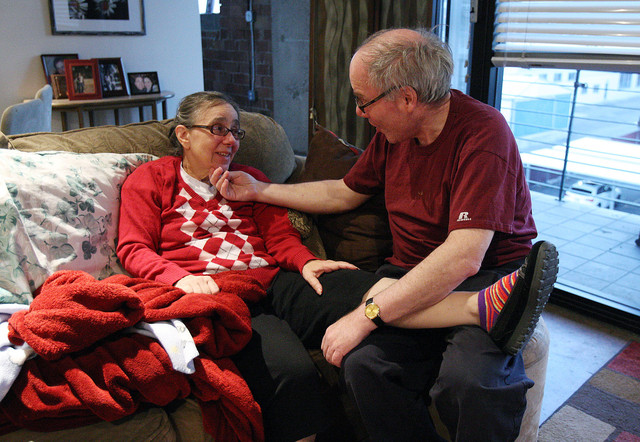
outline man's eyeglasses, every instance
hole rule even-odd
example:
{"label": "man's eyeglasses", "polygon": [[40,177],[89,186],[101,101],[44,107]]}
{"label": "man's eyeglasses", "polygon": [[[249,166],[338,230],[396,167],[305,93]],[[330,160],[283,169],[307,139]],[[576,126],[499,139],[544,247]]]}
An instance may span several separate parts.
{"label": "man's eyeglasses", "polygon": [[190,128],[199,128],[206,129],[214,135],[221,136],[226,136],[230,131],[236,140],[240,140],[244,138],[246,132],[242,129],[231,129],[219,124],[208,125],[196,125],[184,126]]}
{"label": "man's eyeglasses", "polygon": [[392,87],[382,93],[376,97],[364,104],[360,104],[359,98],[355,96],[355,103],[362,113],[365,113],[365,108],[373,104],[381,99],[397,88],[398,87]]}

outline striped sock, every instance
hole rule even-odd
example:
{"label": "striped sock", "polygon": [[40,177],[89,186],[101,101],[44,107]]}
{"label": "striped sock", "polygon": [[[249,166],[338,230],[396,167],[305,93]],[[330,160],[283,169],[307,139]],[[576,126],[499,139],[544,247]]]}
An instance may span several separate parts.
{"label": "striped sock", "polygon": [[498,280],[492,285],[482,290],[478,294],[478,303],[481,326],[486,330],[490,331],[496,321],[498,316],[511,292],[517,279],[518,270]]}

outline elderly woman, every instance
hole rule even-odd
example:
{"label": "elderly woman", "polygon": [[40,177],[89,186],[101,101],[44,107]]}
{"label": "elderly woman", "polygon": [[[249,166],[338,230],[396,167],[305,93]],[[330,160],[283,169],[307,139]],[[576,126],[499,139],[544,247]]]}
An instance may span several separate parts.
{"label": "elderly woman", "polygon": [[[305,290],[320,294],[324,290],[353,292],[358,301],[377,278],[368,273],[354,270],[354,266],[348,263],[319,260],[302,244],[298,232],[291,226],[285,209],[261,203],[226,201],[209,181],[209,173],[217,168],[245,171],[260,180],[267,180],[265,175],[252,168],[231,163],[245,133],[240,127],[238,107],[225,95],[214,92],[200,92],[185,97],[179,105],[172,137],[180,155],[165,157],[142,165],[133,172],[123,185],[120,211],[118,255],[126,270],[135,276],[171,284],[187,292],[215,294],[220,290],[211,275],[229,270],[242,271],[258,280],[271,296],[295,296],[296,291]],[[247,382],[262,410],[267,440],[295,440],[315,435],[327,425],[327,406],[315,367],[303,345],[287,324],[269,312],[269,305],[255,303],[251,306],[253,337],[245,349],[232,358]],[[355,275],[339,277],[339,273],[347,271]]]}

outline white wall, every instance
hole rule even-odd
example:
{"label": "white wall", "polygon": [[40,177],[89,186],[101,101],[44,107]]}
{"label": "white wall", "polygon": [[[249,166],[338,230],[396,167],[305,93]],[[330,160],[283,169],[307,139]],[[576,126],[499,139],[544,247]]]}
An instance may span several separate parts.
{"label": "white wall", "polygon": [[[52,35],[49,12],[49,0],[0,0],[0,113],[7,107],[28,98],[33,98],[37,90],[45,84],[40,54],[77,53],[81,59],[115,57],[121,57],[125,72],[158,71],[161,89],[175,91],[175,97],[167,101],[169,117],[173,117],[180,98],[204,88],[200,20],[197,0],[144,0],[146,36],[94,36]],[[120,124],[138,121],[138,109],[122,109],[120,113]],[[97,111],[95,124],[114,124],[112,111]],[[60,116],[55,111],[52,124],[54,132],[61,130]],[[69,115],[69,128],[76,128],[78,123],[74,115]],[[151,119],[151,111],[148,106],[145,110],[145,119]],[[161,119],[161,110],[159,105],[157,114]],[[85,115],[85,123],[89,122]]]}

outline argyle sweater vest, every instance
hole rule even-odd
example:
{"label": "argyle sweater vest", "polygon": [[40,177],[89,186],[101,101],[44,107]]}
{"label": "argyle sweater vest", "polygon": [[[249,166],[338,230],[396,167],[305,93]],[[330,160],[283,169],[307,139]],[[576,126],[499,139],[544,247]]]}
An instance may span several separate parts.
{"label": "argyle sweater vest", "polygon": [[[215,188],[188,175],[182,168],[178,157],[164,157],[158,160],[141,165],[128,177],[123,186],[119,230],[118,255],[126,269],[135,276],[173,284],[188,274],[214,274],[229,270],[245,270],[267,287],[280,268],[299,272],[304,264],[315,257],[301,242],[299,233],[292,227],[285,209],[261,203],[227,201],[219,195]],[[267,180],[261,172],[244,166],[233,166],[250,173],[259,179]]]}

